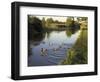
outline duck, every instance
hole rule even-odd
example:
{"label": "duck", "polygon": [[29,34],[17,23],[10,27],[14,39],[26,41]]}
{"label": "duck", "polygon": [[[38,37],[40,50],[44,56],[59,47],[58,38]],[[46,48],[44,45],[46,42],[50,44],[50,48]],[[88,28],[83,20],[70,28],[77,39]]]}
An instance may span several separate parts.
{"label": "duck", "polygon": [[59,50],[59,48],[53,48],[54,52],[55,51]]}
{"label": "duck", "polygon": [[41,55],[47,55],[47,49],[41,48]]}

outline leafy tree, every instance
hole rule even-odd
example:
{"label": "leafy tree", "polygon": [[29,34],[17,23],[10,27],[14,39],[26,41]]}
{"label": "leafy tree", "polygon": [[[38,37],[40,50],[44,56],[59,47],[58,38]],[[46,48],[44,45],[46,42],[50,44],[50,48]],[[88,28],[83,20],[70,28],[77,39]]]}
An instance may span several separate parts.
{"label": "leafy tree", "polygon": [[81,21],[87,21],[89,19],[86,17],[77,17],[78,22]]}
{"label": "leafy tree", "polygon": [[87,21],[88,18],[86,17],[81,17],[82,19],[82,21]]}
{"label": "leafy tree", "polygon": [[33,17],[32,19],[32,23],[31,23],[36,31],[41,32],[43,30],[42,25],[42,24],[41,20],[36,17]]}
{"label": "leafy tree", "polygon": [[42,23],[42,24],[43,29],[46,25],[45,26],[46,22],[44,17],[43,16]]}
{"label": "leafy tree", "polygon": [[57,20],[55,20],[54,23],[59,23],[59,21]]}
{"label": "leafy tree", "polygon": [[66,26],[70,27],[71,26],[72,26],[74,21],[74,17],[67,17],[66,22]]}
{"label": "leafy tree", "polygon": [[41,20],[36,17],[32,16],[29,15],[28,18],[28,35],[30,39],[34,34],[43,32],[43,29]]}
{"label": "leafy tree", "polygon": [[54,22],[52,18],[48,18],[46,21],[46,27],[49,27],[51,23],[52,24]]}

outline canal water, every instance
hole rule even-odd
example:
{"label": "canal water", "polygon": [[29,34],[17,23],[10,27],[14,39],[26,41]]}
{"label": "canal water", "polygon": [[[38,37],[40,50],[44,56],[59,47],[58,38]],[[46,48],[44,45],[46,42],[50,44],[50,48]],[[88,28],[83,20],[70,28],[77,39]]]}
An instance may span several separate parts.
{"label": "canal water", "polygon": [[32,39],[34,40],[29,40],[29,45],[28,43],[29,47],[28,60],[28,66],[41,66],[56,65],[60,65],[61,61],[62,61],[67,58],[67,50],[73,46],[78,38],[78,37],[80,33],[80,31],[79,30],[75,31],[71,30],[67,30],[63,31],[53,31],[47,32],[42,35],[37,35]]}

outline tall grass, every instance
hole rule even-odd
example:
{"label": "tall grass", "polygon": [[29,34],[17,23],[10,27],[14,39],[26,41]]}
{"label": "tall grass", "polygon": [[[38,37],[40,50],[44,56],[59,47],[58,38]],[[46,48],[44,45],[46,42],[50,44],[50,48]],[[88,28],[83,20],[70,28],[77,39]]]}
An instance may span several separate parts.
{"label": "tall grass", "polygon": [[73,47],[68,50],[67,53],[67,57],[63,62],[62,60],[62,64],[66,65],[67,64],[87,64],[88,62],[88,56],[87,58],[88,53],[86,52],[88,52],[87,47],[87,30],[81,30],[81,32],[79,36],[79,37],[76,42],[73,46]]}

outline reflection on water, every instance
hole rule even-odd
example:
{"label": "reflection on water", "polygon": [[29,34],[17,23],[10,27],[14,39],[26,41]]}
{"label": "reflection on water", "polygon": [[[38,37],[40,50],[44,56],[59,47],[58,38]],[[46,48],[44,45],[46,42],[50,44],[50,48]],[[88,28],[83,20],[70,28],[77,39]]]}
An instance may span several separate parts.
{"label": "reflection on water", "polygon": [[68,30],[68,29],[64,31],[50,31],[40,34],[42,33],[36,34],[34,34],[28,42],[29,42],[28,45],[29,45],[28,62],[28,66],[40,66],[55,65],[59,65],[61,61],[65,59],[66,57],[66,53],[68,49],[72,47],[72,46],[76,41],[80,33],[80,32],[78,29],[77,31],[73,30]]}

